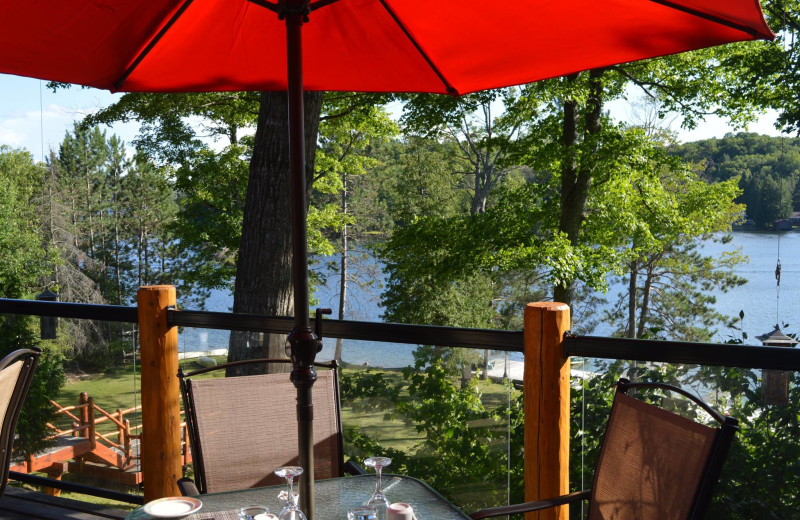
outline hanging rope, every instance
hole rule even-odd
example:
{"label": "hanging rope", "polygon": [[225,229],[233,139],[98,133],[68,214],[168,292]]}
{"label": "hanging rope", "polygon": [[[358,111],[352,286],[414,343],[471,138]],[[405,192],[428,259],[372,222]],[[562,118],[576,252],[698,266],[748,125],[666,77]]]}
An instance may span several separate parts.
{"label": "hanging rope", "polygon": [[[781,271],[780,251],[781,235],[780,231],[778,232],[777,257],[777,263],[775,271],[776,285],[776,329],[780,324],[780,293]],[[785,151],[785,143],[786,137],[785,132],[781,131],[781,137],[780,146],[781,150],[780,159],[779,180],[780,192],[780,208],[783,208],[783,190],[785,174],[785,164],[786,160]],[[784,52],[786,53],[785,68],[783,76],[784,90],[787,86],[786,84],[789,71],[789,57],[788,50],[784,47]],[[783,20],[783,30],[786,31],[787,23],[787,9],[784,5]],[[791,36],[792,41],[789,49],[794,48],[794,32]]]}
{"label": "hanging rope", "polygon": [[43,164],[45,162],[44,147],[44,136],[43,125],[44,127],[43,118],[43,95],[42,88],[43,80],[39,80],[40,107],[40,140],[41,160]]}

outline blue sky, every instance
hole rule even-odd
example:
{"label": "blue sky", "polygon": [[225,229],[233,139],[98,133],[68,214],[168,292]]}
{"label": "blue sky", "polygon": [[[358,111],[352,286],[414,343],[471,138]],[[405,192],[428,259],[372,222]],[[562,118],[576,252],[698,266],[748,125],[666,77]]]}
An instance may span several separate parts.
{"label": "blue sky", "polygon": [[[73,122],[80,119],[86,114],[113,103],[121,95],[99,90],[74,87],[53,92],[46,87],[46,82],[29,78],[0,74],[0,145],[8,145],[14,148],[25,148],[33,154],[35,160],[41,160],[43,150],[46,156],[51,148],[56,151],[66,132],[72,129]],[[672,128],[678,131],[682,142],[723,136],[733,130],[723,121],[712,117],[692,132],[680,131],[676,122]],[[106,129],[109,135],[116,134],[128,144],[135,137],[138,127],[134,122]],[[749,131],[777,135],[773,126],[774,114],[765,116],[749,127]],[[612,113],[618,118],[625,119],[629,111],[623,104],[618,103],[611,106]]]}

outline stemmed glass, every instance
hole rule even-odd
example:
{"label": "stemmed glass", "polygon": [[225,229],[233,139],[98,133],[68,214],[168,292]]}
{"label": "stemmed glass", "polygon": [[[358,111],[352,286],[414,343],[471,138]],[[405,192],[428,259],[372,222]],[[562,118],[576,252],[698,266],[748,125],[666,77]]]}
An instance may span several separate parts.
{"label": "stemmed glass", "polygon": [[278,468],[273,472],[278,476],[287,480],[287,496],[290,497],[285,506],[279,513],[279,520],[307,520],[306,516],[303,514],[291,498],[294,496],[293,491],[293,478],[303,473],[303,468],[298,466],[287,466]]}
{"label": "stemmed glass", "polygon": [[381,476],[382,468],[389,466],[391,463],[391,459],[387,457],[370,457],[364,460],[364,465],[375,468],[377,481],[375,491],[365,505],[373,507],[376,509],[381,517],[385,517],[386,511],[389,505],[389,502],[383,492],[381,482]]}

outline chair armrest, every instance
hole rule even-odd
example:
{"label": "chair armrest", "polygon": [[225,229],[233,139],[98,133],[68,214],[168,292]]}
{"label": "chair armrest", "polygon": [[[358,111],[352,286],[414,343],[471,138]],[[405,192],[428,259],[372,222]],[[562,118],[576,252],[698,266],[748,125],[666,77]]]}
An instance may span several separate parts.
{"label": "chair armrest", "polygon": [[488,518],[541,510],[583,500],[589,499],[591,494],[590,490],[575,492],[554,498],[511,505],[484,509],[474,512],[469,516],[474,520],[479,520],[484,518]]}
{"label": "chair armrest", "polygon": [[187,477],[184,477],[177,480],[177,484],[182,496],[194,496],[201,495],[193,480]]}
{"label": "chair armrest", "polygon": [[346,461],[344,464],[343,468],[343,472],[351,475],[363,475],[367,472],[360,466],[351,460]]}

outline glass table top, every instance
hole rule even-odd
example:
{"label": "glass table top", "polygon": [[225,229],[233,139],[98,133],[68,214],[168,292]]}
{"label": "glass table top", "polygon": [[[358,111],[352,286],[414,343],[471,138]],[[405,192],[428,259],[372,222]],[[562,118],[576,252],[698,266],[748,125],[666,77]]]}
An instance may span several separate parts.
{"label": "glass table top", "polygon": [[[404,502],[411,505],[417,520],[434,520],[469,519],[469,517],[422,481],[409,477],[384,474],[382,478],[383,490],[390,502]],[[375,490],[375,474],[364,475],[321,480],[315,481],[315,520],[346,520],[347,512],[351,508],[364,503]],[[228,518],[228,515],[213,515],[217,513],[232,511],[244,506],[258,504],[265,505],[276,515],[280,510],[277,494],[285,489],[284,485],[202,495],[198,497],[203,503],[201,511],[183,519],[188,520],[212,520]],[[148,520],[154,518],[146,514],[140,507],[126,516],[127,520]]]}

